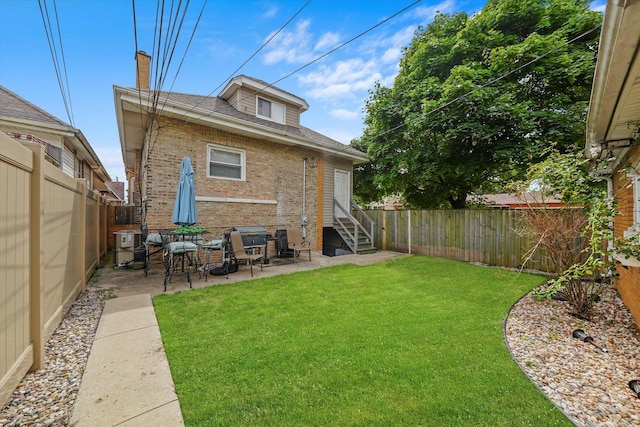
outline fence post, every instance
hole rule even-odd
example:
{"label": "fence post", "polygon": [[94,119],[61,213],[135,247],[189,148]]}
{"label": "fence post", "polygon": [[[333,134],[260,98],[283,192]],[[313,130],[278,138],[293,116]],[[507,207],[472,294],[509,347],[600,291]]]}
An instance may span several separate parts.
{"label": "fence post", "polygon": [[98,192],[96,199],[94,203],[94,218],[93,224],[95,236],[95,250],[94,257],[96,267],[100,259],[100,255],[101,239],[100,235],[101,227],[100,217],[101,209],[101,200],[102,198]]}
{"label": "fence post", "polygon": [[382,209],[382,249],[385,250],[387,249],[387,238],[386,233],[387,215],[387,211]]}
{"label": "fence post", "polygon": [[83,180],[78,180],[81,185],[81,196],[80,211],[78,239],[79,246],[78,246],[80,261],[79,259],[80,277],[81,282],[79,290],[83,294],[86,290],[86,236],[87,208],[87,181]]}
{"label": "fence post", "polygon": [[43,280],[44,274],[42,262],[42,241],[44,209],[44,164],[45,160],[44,147],[39,144],[25,144],[33,153],[33,170],[31,178],[30,199],[30,269],[30,332],[33,349],[33,363],[29,371],[41,369],[45,355],[44,325],[43,314],[44,297]]}
{"label": "fence post", "polygon": [[411,254],[412,252],[411,247],[412,243],[411,238],[412,238],[411,227],[412,227],[411,220],[411,210],[408,210],[408,225],[407,230],[408,228],[408,253]]}

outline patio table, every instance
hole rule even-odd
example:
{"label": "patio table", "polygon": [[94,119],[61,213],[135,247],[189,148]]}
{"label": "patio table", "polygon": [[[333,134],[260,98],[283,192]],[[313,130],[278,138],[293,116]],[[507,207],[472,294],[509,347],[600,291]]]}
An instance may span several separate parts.
{"label": "patio table", "polygon": [[198,232],[176,233],[176,229],[160,229],[159,233],[161,237],[163,249],[163,262],[165,267],[164,290],[166,291],[167,284],[171,282],[173,275],[177,273],[179,268],[180,273],[186,276],[190,288],[192,288],[192,283],[189,268],[193,267],[194,271],[198,271],[199,258],[198,257],[198,244],[202,244],[203,240],[202,235],[205,230]]}

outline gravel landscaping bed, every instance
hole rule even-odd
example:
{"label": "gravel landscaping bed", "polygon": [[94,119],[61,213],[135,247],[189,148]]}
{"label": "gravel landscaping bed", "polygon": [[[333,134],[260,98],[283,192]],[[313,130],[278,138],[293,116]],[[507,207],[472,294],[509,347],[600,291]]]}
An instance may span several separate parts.
{"label": "gravel landscaping bed", "polygon": [[45,346],[45,358],[42,369],[27,374],[19,384],[0,414],[0,426],[50,426],[57,427],[68,426],[82,377],[104,305],[103,296],[106,292],[96,292],[88,291],[79,296]]}
{"label": "gravel landscaping bed", "polygon": [[[570,315],[568,303],[554,300],[539,302],[527,294],[513,306],[505,322],[505,341],[514,358],[531,380],[578,426],[640,426],[640,400],[628,386],[628,381],[640,378],[640,335],[631,316],[614,289],[606,289],[594,310],[591,320],[582,320]],[[43,369],[27,374],[0,413],[0,426],[68,426],[77,394],[104,304],[105,292],[89,291],[79,296],[47,344]],[[574,329],[583,329],[604,351],[589,343],[572,337]]]}
{"label": "gravel landscaping bed", "polygon": [[[514,305],[505,323],[505,335],[508,346],[513,356],[530,379],[578,426],[640,426],[640,398],[634,394],[628,384],[632,379],[640,379],[640,335],[630,314],[613,288],[606,288],[594,309],[590,320],[582,320],[569,314],[570,308],[568,302],[552,300],[539,302],[529,293]],[[605,350],[601,350],[594,345],[572,336],[575,329],[581,329],[593,339],[593,343]]]}

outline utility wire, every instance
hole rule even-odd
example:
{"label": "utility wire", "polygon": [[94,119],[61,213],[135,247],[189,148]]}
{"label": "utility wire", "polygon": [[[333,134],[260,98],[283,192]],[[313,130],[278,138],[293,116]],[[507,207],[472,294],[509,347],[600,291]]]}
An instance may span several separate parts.
{"label": "utility wire", "polygon": [[[454,103],[466,98],[478,91],[517,72],[542,59],[554,52],[569,45],[574,42],[595,31],[601,27],[601,24],[600,24],[566,42],[563,44],[554,48],[516,68],[498,77],[493,79],[482,85],[439,106],[425,113],[425,116],[443,109]],[[376,135],[376,137],[380,137],[410,124],[410,122],[404,122],[395,127]]]}
{"label": "utility wire", "polygon": [[[205,7],[207,3],[207,0],[205,0],[200,11],[200,13],[197,19],[186,47],[183,55],[176,72],[168,92],[170,94],[172,91],[175,83],[183,64],[196,32],[203,14]],[[164,111],[165,106],[168,101],[168,97],[165,97],[164,102],[160,110],[160,112]]]}
{"label": "utility wire", "polygon": [[192,111],[204,102],[208,98],[212,97],[213,93],[217,91],[221,87],[225,84],[241,69],[252,59],[265,47],[285,28],[307,7],[312,0],[308,0],[297,12],[270,37],[247,59],[238,67],[224,80],[215,88],[207,95],[196,104],[190,107],[182,116],[183,118],[187,114]]}
{"label": "utility wire", "polygon": [[333,53],[370,32],[411,8],[423,0],[417,0],[412,3],[366,30],[355,36],[338,46],[321,55],[313,60],[272,83],[261,90],[263,90],[273,86],[278,83],[288,78]]}
{"label": "utility wire", "polygon": [[252,59],[265,47],[285,28],[310,4],[312,0],[308,0],[293,16],[270,37],[246,60],[237,68],[221,83],[206,96],[209,97],[222,86],[230,80],[241,69]]}
{"label": "utility wire", "polygon": [[[187,0],[186,4],[182,12],[182,17],[177,30],[174,36],[174,31],[180,12],[182,1],[179,3],[173,16],[173,3],[171,10],[169,20],[167,27],[171,26],[171,33],[165,39],[165,48],[164,55],[162,59],[161,80],[156,83],[156,87],[154,91],[154,101],[152,113],[156,119],[161,113],[166,105],[167,100],[166,96],[159,112],[158,109],[158,104],[162,87],[167,77],[180,34],[186,15],[189,5],[189,0]],[[183,61],[186,55],[204,10],[206,4],[205,0],[196,24],[195,25],[183,57]],[[177,77],[182,64],[182,60],[174,78],[174,82]],[[155,140],[151,146],[152,150],[155,145]],[[170,90],[168,93],[172,93],[173,83]],[[157,139],[159,135],[155,135]]]}
{"label": "utility wire", "polygon": [[66,63],[63,46],[60,25],[58,17],[57,7],[56,0],[53,1],[55,15],[56,25],[58,32],[58,36],[62,61],[64,75],[66,88],[68,97],[68,106],[70,113],[70,121],[73,127],[75,128],[73,108],[73,104],[71,98],[70,85],[69,85],[67,69],[66,68]]}
{"label": "utility wire", "polygon": [[[423,0],[417,0],[395,13],[362,32],[336,47],[317,57],[311,61],[293,71],[281,78],[273,82],[266,85],[260,89],[246,95],[240,99],[239,103],[249,98],[261,93],[265,90],[286,79],[324,58],[365,35],[416,5]],[[199,118],[208,116],[212,113],[208,113],[198,117]]]}
{"label": "utility wire", "polygon": [[[208,0],[205,0],[203,4],[199,15],[193,29],[189,40],[183,56],[181,60],[173,80],[169,90],[170,93],[173,88],[177,78],[185,59],[193,39],[195,35],[196,30],[198,27]],[[165,102],[166,105],[166,99]]]}
{"label": "utility wire", "polygon": [[[38,0],[41,15],[53,63],[56,76],[67,115],[72,126],[75,127],[72,111],[70,104],[70,92],[68,86],[68,79],[66,70],[66,66],[64,62],[64,54],[62,61],[62,70],[61,68],[50,18],[46,0]],[[57,12],[56,5],[54,0],[54,8],[56,19],[58,36],[61,52],[62,50],[62,42],[60,29],[58,20],[57,19]],[[63,80],[62,73],[67,84],[66,90]]]}

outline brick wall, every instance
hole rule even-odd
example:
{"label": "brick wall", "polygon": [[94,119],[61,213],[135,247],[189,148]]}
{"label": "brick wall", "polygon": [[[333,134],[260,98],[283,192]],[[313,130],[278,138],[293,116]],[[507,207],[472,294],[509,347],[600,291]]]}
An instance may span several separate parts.
{"label": "brick wall", "polygon": [[[148,173],[148,204],[147,223],[150,230],[172,227],[171,218],[176,193],[178,186],[182,157],[190,156],[194,172],[197,197],[259,200],[265,203],[197,201],[199,224],[213,230],[221,230],[236,226],[263,226],[272,234],[279,228],[299,225],[303,202],[303,157],[319,156],[318,152],[273,143],[183,122],[164,119],[160,124],[161,130],[150,154]],[[246,181],[235,181],[207,177],[207,144],[212,144],[246,150]],[[306,186],[305,209],[308,216],[307,237],[315,248],[317,219],[318,187],[318,169],[306,168]]]}
{"label": "brick wall", "polygon": [[[616,237],[622,237],[624,232],[633,224],[634,194],[631,180],[626,177],[626,174],[619,169],[612,175],[614,196],[617,203],[620,214],[616,217],[614,227],[614,233]],[[640,268],[632,267],[626,267],[618,264],[617,272],[620,275],[616,281],[616,287],[627,307],[631,312],[636,320],[636,322],[640,327]],[[621,163],[623,168],[625,165],[640,165],[640,148],[636,144]],[[636,168],[640,173],[640,168],[636,166]]]}

